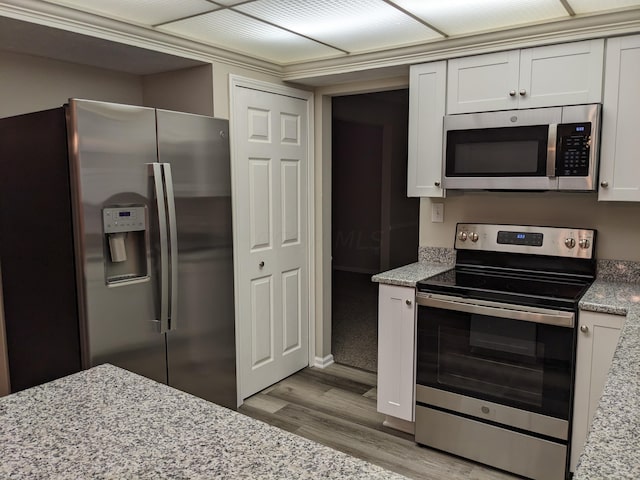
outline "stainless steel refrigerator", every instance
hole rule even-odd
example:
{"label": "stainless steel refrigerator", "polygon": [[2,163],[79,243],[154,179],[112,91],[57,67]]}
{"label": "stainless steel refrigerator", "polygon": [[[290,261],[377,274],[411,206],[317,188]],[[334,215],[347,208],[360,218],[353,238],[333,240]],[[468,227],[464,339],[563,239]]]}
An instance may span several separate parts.
{"label": "stainless steel refrigerator", "polygon": [[8,189],[0,194],[0,242],[10,374],[13,391],[80,369],[108,362],[230,408],[237,407],[235,353],[230,164],[227,120],[150,108],[72,99],[65,107],[0,120],[0,189]]}

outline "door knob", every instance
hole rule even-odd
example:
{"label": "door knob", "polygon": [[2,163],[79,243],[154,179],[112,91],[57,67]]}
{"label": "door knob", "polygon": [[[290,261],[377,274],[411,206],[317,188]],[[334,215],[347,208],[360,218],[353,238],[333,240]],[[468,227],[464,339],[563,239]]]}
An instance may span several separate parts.
{"label": "door knob", "polygon": [[512,97],[516,96],[516,92],[515,90],[511,90],[509,93],[510,96]]}
{"label": "door knob", "polygon": [[435,181],[434,184],[436,187],[440,187],[440,181]]}
{"label": "door knob", "polygon": [[607,181],[601,181],[600,186],[604,188],[607,188],[609,185]]}
{"label": "door knob", "polygon": [[519,92],[520,96],[524,96],[526,95],[526,91],[525,89],[521,89]]}
{"label": "door knob", "polygon": [[407,306],[411,306],[412,302],[410,299],[407,299],[405,302]]}
{"label": "door knob", "polygon": [[590,330],[589,329],[587,325],[584,325],[580,326],[580,328],[581,332],[586,333]]}
{"label": "door knob", "polygon": [[259,264],[259,268],[261,269],[265,266],[265,262],[263,261],[262,260]]}

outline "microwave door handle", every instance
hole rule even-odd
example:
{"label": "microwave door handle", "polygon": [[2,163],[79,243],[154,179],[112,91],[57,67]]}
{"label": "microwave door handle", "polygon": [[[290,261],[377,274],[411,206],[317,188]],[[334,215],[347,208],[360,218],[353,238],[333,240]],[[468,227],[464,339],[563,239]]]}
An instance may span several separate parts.
{"label": "microwave door handle", "polygon": [[176,330],[178,325],[178,253],[177,226],[175,208],[174,190],[170,163],[163,163],[164,179],[169,230],[169,269],[170,273],[169,278],[170,282],[168,299],[169,303],[169,330]]}
{"label": "microwave door handle", "polygon": [[546,174],[548,177],[552,178],[556,176],[556,159],[557,137],[557,124],[549,124],[548,133],[547,151]]}
{"label": "microwave door handle", "polygon": [[153,175],[157,208],[160,242],[160,333],[166,333],[169,329],[169,305],[168,290],[169,286],[168,277],[168,247],[167,224],[167,219],[165,203],[165,191],[163,183],[163,172],[162,165],[158,163],[151,163],[149,165]]}

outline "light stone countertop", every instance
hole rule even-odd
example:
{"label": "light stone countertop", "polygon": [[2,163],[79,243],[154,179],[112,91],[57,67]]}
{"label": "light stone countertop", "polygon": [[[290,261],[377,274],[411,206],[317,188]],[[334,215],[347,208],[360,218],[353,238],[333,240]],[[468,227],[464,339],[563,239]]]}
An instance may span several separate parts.
{"label": "light stone countertop", "polygon": [[0,478],[41,479],[329,479],[400,479],[404,477],[314,442],[111,365],[102,365],[0,399]]}
{"label": "light stone countertop", "polygon": [[416,283],[421,280],[453,268],[451,264],[417,262],[377,274],[372,277],[373,282],[400,286],[415,287]]}
{"label": "light stone countertop", "polygon": [[640,479],[640,283],[630,283],[596,280],[580,301],[580,309],[611,314],[626,315],[626,320],[621,332],[620,337],[599,405],[596,411],[583,453],[580,458],[573,480],[620,479]]}

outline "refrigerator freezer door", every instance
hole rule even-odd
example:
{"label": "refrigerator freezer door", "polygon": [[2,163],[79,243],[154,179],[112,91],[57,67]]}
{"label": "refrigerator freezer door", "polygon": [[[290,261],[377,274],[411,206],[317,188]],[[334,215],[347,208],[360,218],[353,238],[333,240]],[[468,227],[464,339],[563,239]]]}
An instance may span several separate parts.
{"label": "refrigerator freezer door", "polygon": [[157,121],[159,162],[170,163],[173,178],[177,227],[178,261],[178,328],[167,333],[169,381],[171,386],[233,409],[237,407],[235,357],[235,324],[233,278],[230,168],[227,121],[194,115],[158,110]]}
{"label": "refrigerator freezer door", "polygon": [[[77,250],[78,289],[80,294],[80,310],[83,346],[83,365],[87,367],[108,362],[161,382],[166,382],[166,337],[158,333],[159,299],[157,272],[152,253],[157,250],[157,232],[153,231],[156,214],[152,197],[153,185],[147,164],[157,161],[157,150],[155,128],[155,113],[153,109],[80,100],[70,100],[68,109],[70,162],[73,181],[74,226]],[[107,237],[103,231],[102,212],[105,207],[143,206],[146,213],[147,234],[143,241],[136,244],[140,249],[138,261],[147,264],[149,274],[132,281],[107,284],[105,273],[109,250]],[[127,252],[128,259],[133,252]]]}

